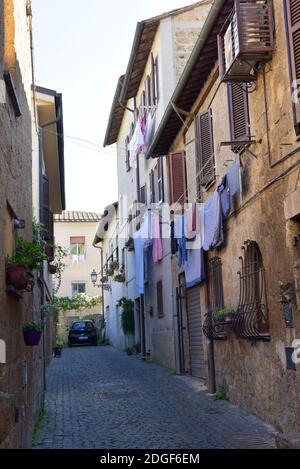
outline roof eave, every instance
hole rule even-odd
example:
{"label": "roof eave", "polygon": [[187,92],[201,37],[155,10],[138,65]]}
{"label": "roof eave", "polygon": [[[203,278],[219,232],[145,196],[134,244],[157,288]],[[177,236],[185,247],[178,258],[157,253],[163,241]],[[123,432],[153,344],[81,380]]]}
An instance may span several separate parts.
{"label": "roof eave", "polygon": [[146,158],[155,157],[155,149],[162,135],[172,113],[174,111],[173,106],[177,101],[185,87],[194,66],[200,54],[216,20],[223,6],[227,0],[215,0],[211,7],[210,11],[207,17],[193,50],[170,100],[153,139],[146,154]]}

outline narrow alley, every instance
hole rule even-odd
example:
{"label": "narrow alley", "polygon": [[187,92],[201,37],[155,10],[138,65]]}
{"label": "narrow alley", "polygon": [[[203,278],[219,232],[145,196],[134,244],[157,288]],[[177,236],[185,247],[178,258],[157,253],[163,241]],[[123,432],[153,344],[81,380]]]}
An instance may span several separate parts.
{"label": "narrow alley", "polygon": [[200,380],[188,377],[176,376],[168,370],[155,364],[141,361],[134,356],[129,356],[109,346],[66,348],[60,358],[55,358],[48,369],[45,408],[38,430],[34,436],[33,448],[112,448],[148,448],[152,449],[183,448],[275,448],[272,428],[239,408],[225,401],[214,401]]}

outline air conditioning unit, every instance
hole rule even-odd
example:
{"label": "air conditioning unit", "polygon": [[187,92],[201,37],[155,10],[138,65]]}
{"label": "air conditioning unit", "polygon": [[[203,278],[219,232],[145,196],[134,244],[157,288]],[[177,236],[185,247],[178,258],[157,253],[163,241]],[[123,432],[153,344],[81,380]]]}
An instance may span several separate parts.
{"label": "air conditioning unit", "polygon": [[218,36],[219,73],[222,81],[227,82],[250,82],[256,80],[258,71],[264,63],[271,59],[274,48],[274,35],[273,4],[272,0],[235,0],[234,7],[231,13],[225,22]]}

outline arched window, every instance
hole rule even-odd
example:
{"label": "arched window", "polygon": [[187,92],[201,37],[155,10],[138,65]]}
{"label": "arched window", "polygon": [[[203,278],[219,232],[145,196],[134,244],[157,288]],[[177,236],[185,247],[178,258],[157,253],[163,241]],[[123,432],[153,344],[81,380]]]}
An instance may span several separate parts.
{"label": "arched window", "polygon": [[244,244],[243,248],[245,256],[240,258],[242,266],[242,270],[238,273],[240,281],[240,289],[239,306],[234,321],[234,329],[239,337],[252,340],[269,340],[270,337],[268,333],[269,329],[267,308],[266,303],[265,286],[264,269],[262,256],[258,244],[254,241],[247,240]]}

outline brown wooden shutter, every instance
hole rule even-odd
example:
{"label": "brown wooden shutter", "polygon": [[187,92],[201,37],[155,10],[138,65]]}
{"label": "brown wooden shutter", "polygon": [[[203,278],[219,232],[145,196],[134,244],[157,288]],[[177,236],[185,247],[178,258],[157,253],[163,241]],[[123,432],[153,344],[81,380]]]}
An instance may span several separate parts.
{"label": "brown wooden shutter", "polygon": [[126,162],[126,171],[128,172],[130,169],[131,168],[130,163],[130,159],[129,142],[129,138],[127,135],[125,142]]}
{"label": "brown wooden shutter", "polygon": [[151,87],[151,100],[153,105],[157,104],[156,103],[156,99],[155,84],[155,65],[153,53],[151,53],[151,73],[150,77]]}
{"label": "brown wooden shutter", "polygon": [[297,134],[300,134],[300,4],[299,0],[285,0],[286,8],[287,31],[288,35],[289,57],[290,72],[292,84],[293,102],[294,113],[295,129]]}
{"label": "brown wooden shutter", "polygon": [[205,187],[215,180],[215,167],[214,148],[213,137],[212,114],[211,109],[204,112],[197,115],[195,123],[196,134],[196,138],[197,144],[196,143],[198,165],[199,175],[199,181],[201,186]]}
{"label": "brown wooden shutter", "polygon": [[159,100],[159,75],[158,62],[158,58],[157,56],[154,62],[155,75],[154,73],[155,80],[155,104],[157,104]]}
{"label": "brown wooden shutter", "polygon": [[163,285],[162,280],[159,280],[157,283],[157,311],[158,317],[162,317],[164,316],[163,299]]}
{"label": "brown wooden shutter", "polygon": [[[250,140],[250,132],[249,113],[248,98],[247,83],[228,83],[227,87],[228,91],[228,101],[230,121],[231,135],[231,141],[237,141]],[[240,147],[239,145],[233,145],[231,149],[235,152],[238,152]]]}
{"label": "brown wooden shutter", "polygon": [[54,241],[54,220],[53,213],[49,211],[49,248],[47,252],[49,262],[53,262],[55,254]]}
{"label": "brown wooden shutter", "polygon": [[168,156],[169,181],[170,201],[170,205],[177,202],[182,205],[186,202],[186,193],[187,189],[186,182],[186,174],[185,155],[184,151],[180,151],[172,153]]}
{"label": "brown wooden shutter", "polygon": [[152,105],[151,94],[151,80],[149,74],[146,79],[145,86],[146,105],[146,106],[150,106]]}

